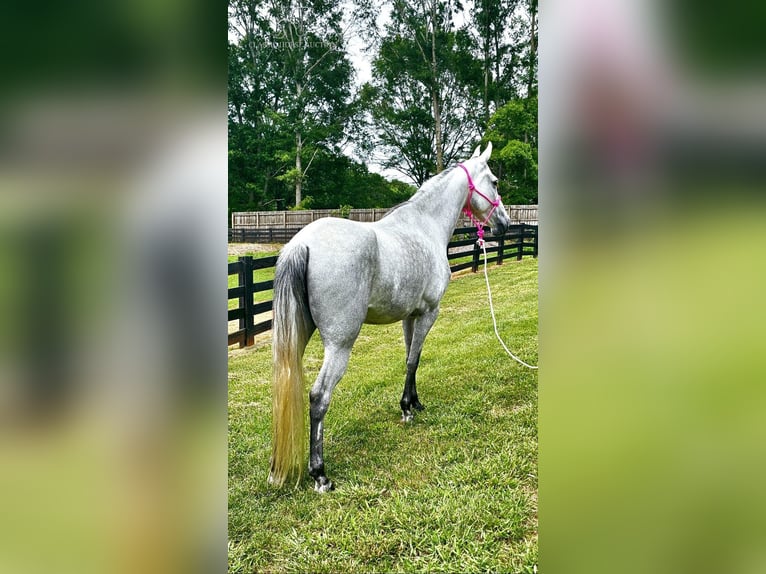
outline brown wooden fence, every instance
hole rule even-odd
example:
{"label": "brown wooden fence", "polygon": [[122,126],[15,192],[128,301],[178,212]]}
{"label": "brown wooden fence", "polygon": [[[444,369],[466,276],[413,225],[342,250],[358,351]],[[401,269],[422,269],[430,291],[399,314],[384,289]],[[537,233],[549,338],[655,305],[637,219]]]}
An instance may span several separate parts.
{"label": "brown wooden fence", "polygon": [[[273,271],[268,280],[255,282],[253,276],[253,271],[274,268],[278,256],[258,258],[243,256],[228,265],[228,276],[237,275],[237,286],[228,289],[228,300],[238,300],[237,307],[228,310],[228,321],[238,321],[235,331],[228,333],[228,345],[237,345],[241,348],[253,344],[256,335],[269,331],[272,325],[271,317],[256,323],[256,317],[272,311],[272,300],[254,302],[254,295],[273,290]],[[508,259],[520,260],[526,256],[538,257],[538,229],[536,225],[519,224],[510,226],[503,236],[498,237],[489,235],[485,237],[489,263],[501,264]],[[481,250],[477,244],[474,226],[455,229],[452,241],[448,245],[448,258],[453,272],[470,268],[476,273],[481,265]]]}
{"label": "brown wooden fence", "polygon": [[[289,241],[301,228],[318,219],[325,217],[341,217],[339,210],[277,211],[237,212],[231,214],[231,226],[229,230],[229,242],[256,242],[283,243]],[[511,205],[505,206],[512,224],[528,224],[535,225],[538,221],[538,205]],[[372,222],[380,220],[390,209],[374,208],[376,209],[351,209],[348,215],[348,219],[365,222]],[[470,221],[462,214],[457,223],[457,227],[470,226]]]}
{"label": "brown wooden fence", "polygon": [[[285,228],[294,227],[302,227],[318,219],[326,217],[342,217],[340,210],[323,209],[319,210],[275,211],[234,212],[231,216],[231,229],[246,228],[255,228],[260,229],[281,227]],[[372,209],[351,209],[346,218],[356,221],[369,222],[378,221],[388,212],[390,208],[376,208]]]}

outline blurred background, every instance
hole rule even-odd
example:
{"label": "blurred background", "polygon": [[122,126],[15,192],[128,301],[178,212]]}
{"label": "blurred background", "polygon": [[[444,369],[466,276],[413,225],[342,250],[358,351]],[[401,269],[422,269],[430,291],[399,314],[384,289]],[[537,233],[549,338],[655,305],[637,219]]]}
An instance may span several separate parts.
{"label": "blurred background", "polygon": [[[540,291],[540,572],[762,572],[766,567],[766,501],[762,487],[766,465],[766,331],[764,318],[766,215],[764,201],[766,8],[753,1],[734,0],[721,7],[685,1],[551,0],[540,7],[539,196],[542,232]],[[218,3],[137,0],[133,2],[5,3],[0,10],[3,82],[0,98],[0,572],[193,572],[225,569],[226,505],[226,384],[224,268],[226,264],[226,8]]]}
{"label": "blurred background", "polygon": [[158,1],[5,3],[0,10],[3,88],[0,92],[0,447],[0,572],[188,572],[226,569],[226,378],[225,325],[226,207],[226,7],[222,3]]}
{"label": "blurred background", "polygon": [[765,294],[766,203],[764,196],[766,157],[766,44],[763,40],[766,10],[762,2],[736,1],[723,6],[689,1],[586,0],[575,2],[549,1],[540,6],[540,208],[542,233],[540,263],[540,572],[754,572],[766,571],[766,497],[764,491],[766,420]]}

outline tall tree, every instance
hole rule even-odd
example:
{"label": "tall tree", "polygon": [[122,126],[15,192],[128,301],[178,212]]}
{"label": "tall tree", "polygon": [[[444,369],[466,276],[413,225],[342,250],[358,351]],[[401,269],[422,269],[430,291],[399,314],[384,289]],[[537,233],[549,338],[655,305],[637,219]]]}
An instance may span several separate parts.
{"label": "tall tree", "polygon": [[478,47],[477,56],[482,61],[483,77],[483,88],[482,99],[485,125],[492,113],[507,102],[518,97],[533,96],[537,94],[538,16],[538,0],[477,0],[475,7],[471,14],[471,31]]}
{"label": "tall tree", "polygon": [[289,132],[292,142],[288,152],[283,145],[271,158],[272,163],[281,166],[272,176],[293,188],[295,205],[300,205],[309,171],[319,151],[336,152],[343,139],[350,111],[352,68],[345,51],[341,3],[330,0],[271,0],[265,3],[258,0],[230,0],[230,26],[238,33],[240,50],[249,57],[248,65],[242,68],[250,74],[241,80],[240,87],[245,86],[247,105],[254,112],[246,117],[235,112],[233,118],[230,100],[230,121],[238,122],[242,119],[260,133],[258,139],[264,146],[264,139],[274,135],[280,138]]}
{"label": "tall tree", "polygon": [[493,167],[500,180],[501,192],[506,201],[513,203],[529,203],[537,200],[537,0],[478,0],[472,15],[473,26],[484,74],[483,109],[483,124],[486,128],[484,140],[492,140],[495,149]]}
{"label": "tall tree", "polygon": [[484,140],[493,142],[494,154],[493,169],[499,180],[500,192],[506,203],[527,204],[537,202],[538,147],[537,142],[537,95],[533,95],[513,100],[500,107],[492,116]]}
{"label": "tall tree", "polygon": [[364,87],[362,93],[373,124],[373,136],[385,151],[384,165],[398,169],[420,186],[431,174],[441,172],[446,164],[465,152],[467,146],[479,136],[475,104],[481,71],[478,62],[471,54],[472,40],[465,29],[456,29],[452,18],[459,5],[451,0],[394,0],[390,23],[386,26],[373,67],[373,81]]}
{"label": "tall tree", "polygon": [[472,32],[476,38],[483,73],[482,84],[483,123],[485,126],[491,114],[501,105],[516,95],[516,86],[518,82],[514,78],[520,59],[521,46],[518,30],[520,18],[515,16],[520,0],[478,0],[471,14]]}
{"label": "tall tree", "polygon": [[229,42],[229,172],[230,204],[237,209],[252,209],[268,200],[274,199],[274,194],[282,185],[275,178],[289,166],[281,150],[291,149],[292,141],[283,116],[274,112],[279,84],[272,70],[273,65],[268,51],[258,44],[251,45],[241,42],[236,44]]}

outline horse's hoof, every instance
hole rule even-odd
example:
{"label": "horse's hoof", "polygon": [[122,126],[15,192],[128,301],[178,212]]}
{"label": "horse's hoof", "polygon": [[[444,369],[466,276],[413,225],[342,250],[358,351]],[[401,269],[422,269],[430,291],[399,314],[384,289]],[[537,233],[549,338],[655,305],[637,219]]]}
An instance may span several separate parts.
{"label": "horse's hoof", "polygon": [[335,489],[334,483],[325,477],[319,477],[321,478],[315,481],[314,489],[316,492],[323,493],[331,491]]}
{"label": "horse's hoof", "polygon": [[412,407],[419,411],[422,411],[426,408],[420,402],[416,400],[412,405]]}
{"label": "horse's hoof", "polygon": [[408,423],[413,421],[414,417],[413,413],[410,411],[406,412],[403,412],[403,415],[401,421],[403,423]]}

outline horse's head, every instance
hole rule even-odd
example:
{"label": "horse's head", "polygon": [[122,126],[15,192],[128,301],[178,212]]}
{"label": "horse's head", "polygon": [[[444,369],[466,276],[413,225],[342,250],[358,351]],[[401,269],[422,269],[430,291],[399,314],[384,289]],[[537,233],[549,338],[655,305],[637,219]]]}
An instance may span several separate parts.
{"label": "horse's head", "polygon": [[472,180],[475,192],[469,192],[468,200],[466,206],[477,220],[490,225],[492,233],[496,235],[502,235],[511,223],[510,219],[503,205],[498,192],[498,178],[489,170],[488,163],[492,150],[492,143],[489,142],[484,152],[480,154],[480,145],[476,149],[471,158],[464,163],[470,173],[469,186]]}

